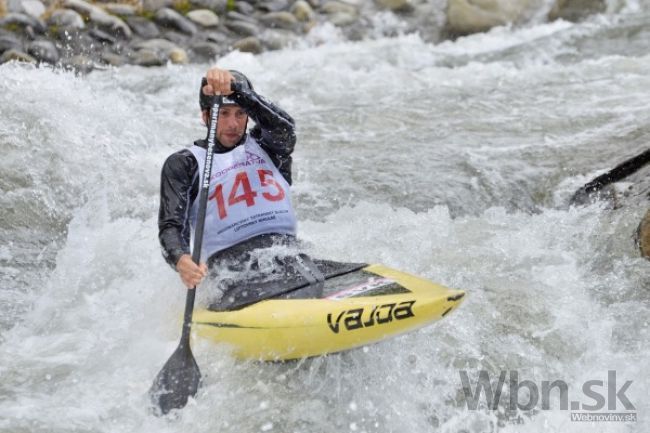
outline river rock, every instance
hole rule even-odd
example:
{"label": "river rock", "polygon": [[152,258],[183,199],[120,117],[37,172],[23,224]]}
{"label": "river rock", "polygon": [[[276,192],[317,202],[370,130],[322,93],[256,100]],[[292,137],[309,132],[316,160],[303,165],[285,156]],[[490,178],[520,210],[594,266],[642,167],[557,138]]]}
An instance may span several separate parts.
{"label": "river rock", "polygon": [[291,11],[298,21],[307,22],[313,20],[315,16],[314,12],[312,8],[308,2],[304,0],[297,0],[291,8]]}
{"label": "river rock", "polygon": [[38,0],[23,0],[21,4],[22,6],[22,12],[25,14],[38,19],[42,16],[46,9],[43,3]]}
{"label": "river rock", "polygon": [[117,42],[116,38],[115,38],[109,34],[98,29],[92,29],[89,31],[89,35],[94,39],[102,43],[106,43],[112,45],[116,43]]}
{"label": "river rock", "polygon": [[227,36],[220,32],[216,31],[211,31],[213,32],[208,32],[204,33],[204,36],[206,41],[214,43],[218,45],[225,45],[227,44],[229,40],[228,36]]}
{"label": "river rock", "polygon": [[357,22],[358,18],[356,14],[352,14],[345,12],[340,12],[329,15],[328,19],[332,24],[338,27],[343,27],[351,25]]}
{"label": "river rock", "polygon": [[216,57],[221,55],[223,50],[220,45],[215,43],[206,41],[207,42],[198,42],[190,46],[190,50],[193,56],[203,61],[214,61]]}
{"label": "river rock", "polygon": [[38,61],[31,56],[21,51],[13,49],[11,49],[4,52],[0,58],[0,63],[5,63],[11,61],[23,62],[28,63],[35,63]]}
{"label": "river rock", "polygon": [[12,50],[20,51],[22,47],[20,40],[12,33],[8,32],[2,32],[0,35],[0,54],[4,53],[5,51]]}
{"label": "river rock", "polygon": [[65,9],[60,9],[54,11],[48,20],[48,25],[71,29],[77,29],[77,30],[85,28],[85,24],[83,19],[80,14],[73,10]]}
{"label": "river rock", "polygon": [[643,257],[650,259],[650,210],[648,210],[638,226],[635,236],[635,240],[640,252]]}
{"label": "river rock", "polygon": [[260,41],[257,37],[251,36],[236,41],[233,45],[233,48],[242,52],[246,52],[250,53],[257,54],[261,53],[263,49],[262,45]]}
{"label": "river rock", "polygon": [[192,37],[183,33],[172,30],[169,30],[162,33],[161,37],[172,42],[173,43],[178,46],[184,46],[188,44]]}
{"label": "river rock", "polygon": [[47,40],[38,40],[29,44],[27,52],[32,56],[39,61],[47,63],[54,64],[58,61],[60,56],[56,47],[51,41]]}
{"label": "river rock", "polygon": [[[227,12],[228,0],[189,0],[191,5],[195,8],[200,9],[207,9],[212,11],[218,14],[223,14]],[[236,5],[243,3],[238,1]]]}
{"label": "river rock", "polygon": [[447,32],[453,35],[463,35],[486,31],[494,27],[511,23],[516,23],[524,18],[524,14],[530,6],[530,2],[535,0],[521,0],[517,1],[507,0],[448,0],[447,9],[447,19],[446,28]]}
{"label": "river rock", "polygon": [[118,67],[126,64],[126,59],[122,56],[114,53],[108,52],[103,52],[100,57],[101,62],[108,65]]}
{"label": "river rock", "polygon": [[157,11],[154,18],[156,22],[160,25],[171,29],[175,29],[189,35],[193,35],[197,33],[198,30],[195,24],[174,10],[169,8],[164,8]]}
{"label": "river rock", "polygon": [[135,34],[145,39],[152,39],[160,37],[160,32],[158,28],[155,23],[149,20],[142,17],[135,16],[133,17],[127,17],[126,21]]}
{"label": "river rock", "polygon": [[549,13],[549,19],[554,20],[560,18],[570,21],[578,21],[583,19],[590,15],[605,12],[607,8],[607,2],[604,0],[556,0]]}
{"label": "river rock", "polygon": [[411,0],[375,0],[375,2],[379,7],[390,10],[394,12],[403,12],[408,11],[413,9],[413,5],[411,4]]}
{"label": "river rock", "polygon": [[236,3],[235,8],[236,11],[241,14],[248,16],[248,15],[252,15],[255,11],[255,7],[252,5],[248,3],[242,2],[241,1]]}
{"label": "river rock", "polygon": [[282,12],[271,12],[264,15],[260,17],[260,21],[272,28],[278,28],[290,30],[295,28],[297,26],[298,22],[295,16],[289,12],[284,11]]}
{"label": "river rock", "polygon": [[171,50],[169,54],[168,55],[169,60],[174,64],[187,64],[189,60],[189,58],[187,52],[181,48],[176,48],[172,50]]}
{"label": "river rock", "polygon": [[257,22],[255,18],[244,14],[233,11],[231,11],[226,14],[226,21],[241,21],[248,22],[253,24],[257,24]]}
{"label": "river rock", "polygon": [[166,8],[171,8],[174,4],[174,0],[142,0],[142,7],[143,11],[148,12],[155,12],[161,9]]}
{"label": "river rock", "polygon": [[233,32],[239,35],[246,36],[256,36],[259,32],[259,27],[256,25],[249,22],[241,21],[231,21],[226,23],[226,27]]}
{"label": "river rock", "polygon": [[262,11],[271,12],[277,12],[287,10],[289,7],[289,0],[270,0],[268,1],[263,1],[258,4],[258,9]]}
{"label": "river rock", "polygon": [[199,9],[191,11],[187,14],[187,18],[196,24],[206,28],[218,26],[219,22],[219,18],[215,13],[210,10],[206,9]]}
{"label": "river rock", "polygon": [[137,12],[136,7],[130,4],[118,3],[109,3],[107,4],[103,4],[102,6],[108,13],[124,17],[130,16],[134,16]]}
{"label": "river rock", "polygon": [[342,14],[346,14],[356,16],[358,10],[355,6],[345,3],[338,1],[329,1],[324,3],[320,9],[324,13],[329,15]]}
{"label": "river rock", "polygon": [[75,10],[85,18],[91,21],[98,26],[108,29],[115,32],[128,39],[132,37],[132,31],[121,19],[106,12],[102,9],[96,6],[90,4],[82,0],[63,0],[63,5],[69,9]]}
{"label": "river rock", "polygon": [[46,28],[45,24],[42,20],[20,13],[10,13],[0,19],[0,27],[18,27],[28,34],[32,34],[35,32],[43,34]]}
{"label": "river rock", "polygon": [[162,53],[166,56],[175,49],[180,48],[175,44],[165,39],[152,39],[143,41],[133,44],[133,48],[137,50],[147,50]]}
{"label": "river rock", "polygon": [[134,54],[133,63],[136,65],[149,67],[154,66],[161,66],[167,64],[167,57],[165,54],[148,49],[143,49],[138,51]]}

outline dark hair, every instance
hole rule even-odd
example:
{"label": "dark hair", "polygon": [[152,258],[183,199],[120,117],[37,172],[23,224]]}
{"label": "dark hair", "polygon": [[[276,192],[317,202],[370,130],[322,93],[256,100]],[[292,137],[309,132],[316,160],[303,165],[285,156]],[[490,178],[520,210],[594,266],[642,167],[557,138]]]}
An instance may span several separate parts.
{"label": "dark hair", "polygon": [[[209,110],[211,109],[214,103],[215,95],[207,95],[203,93],[203,87],[207,85],[207,81],[206,77],[202,77],[201,86],[199,92],[199,101],[200,107],[202,111]],[[238,71],[234,70],[229,70],[235,79],[235,82],[238,87],[238,90],[253,90],[252,84],[248,78],[242,73]]]}

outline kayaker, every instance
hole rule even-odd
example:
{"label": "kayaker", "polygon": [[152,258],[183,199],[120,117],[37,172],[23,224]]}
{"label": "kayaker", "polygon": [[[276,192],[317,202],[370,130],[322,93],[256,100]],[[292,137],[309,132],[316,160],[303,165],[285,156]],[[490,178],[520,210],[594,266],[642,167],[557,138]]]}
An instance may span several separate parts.
{"label": "kayaker", "polygon": [[[295,240],[296,222],[290,194],[292,154],[296,140],[294,120],[287,113],[255,92],[251,83],[242,72],[212,67],[202,80],[199,97],[202,120],[208,126],[213,99],[217,95],[223,95],[216,131],[212,172],[206,215],[202,256],[208,260],[197,265],[192,261],[190,239],[198,212],[198,195],[208,138],[195,141],[193,145],[173,153],[164,163],[161,175],[161,197],[158,222],[160,242],[165,260],[175,269],[186,287],[192,288],[199,284],[211,268],[222,259],[236,257],[253,249],[279,243],[290,243]],[[248,118],[254,120],[255,126],[247,133]],[[236,92],[231,89],[232,81],[238,83]]]}

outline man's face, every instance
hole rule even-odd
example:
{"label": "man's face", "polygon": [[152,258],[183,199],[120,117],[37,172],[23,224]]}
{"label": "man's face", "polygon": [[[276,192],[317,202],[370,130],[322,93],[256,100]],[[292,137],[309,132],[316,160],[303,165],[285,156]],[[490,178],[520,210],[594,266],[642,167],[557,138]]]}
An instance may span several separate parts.
{"label": "man's face", "polygon": [[220,107],[219,116],[216,133],[217,140],[225,147],[230,148],[234,147],[241,139],[246,131],[247,120],[248,118],[246,112],[240,107],[236,105],[228,105]]}

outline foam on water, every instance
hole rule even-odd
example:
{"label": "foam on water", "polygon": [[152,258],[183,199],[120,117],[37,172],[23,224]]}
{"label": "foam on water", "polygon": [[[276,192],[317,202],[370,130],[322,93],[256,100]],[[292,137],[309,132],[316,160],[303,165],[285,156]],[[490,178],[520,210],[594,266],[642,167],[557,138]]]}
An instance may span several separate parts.
{"label": "foam on water", "polygon": [[[469,431],[522,431],[514,420],[524,421],[526,431],[647,431],[648,381],[650,282],[646,260],[638,259],[629,238],[644,209],[612,212],[601,206],[564,209],[569,194],[592,175],[642,148],[648,114],[650,56],[595,55],[566,61],[562,56],[577,34],[602,37],[597,20],[578,25],[561,22],[520,29],[504,29],[432,47],[414,35],[351,44],[334,40],[315,48],[298,48],[256,56],[234,53],[220,63],[247,72],[259,90],[296,117],[300,139],[295,154],[294,198],[300,222],[299,230],[312,256],[338,260],[379,262],[468,292],[462,308],[433,326],[371,347],[301,362],[270,364],[234,361],[225,348],[194,340],[194,352],[206,381],[198,396],[177,417],[157,419],[148,413],[145,392],[178,341],[185,292],[178,278],[160,257],[156,228],[159,170],[167,155],[205,133],[195,111],[198,79],[204,68],[193,66],[148,70],[132,67],[82,77],[13,65],[0,66],[2,200],[0,262],[3,286],[0,309],[6,319],[0,331],[0,432],[194,432]],[[638,424],[573,423],[554,397],[551,410],[511,412],[507,407],[507,391],[498,410],[467,410],[459,372],[466,371],[473,380],[481,369],[497,377],[501,370],[517,370],[522,379],[567,381],[573,399],[581,399],[580,388],[586,380],[607,380],[607,370],[616,370],[620,381],[634,380],[626,395],[640,414]],[[526,51],[544,42],[548,56],[541,63]]]}

